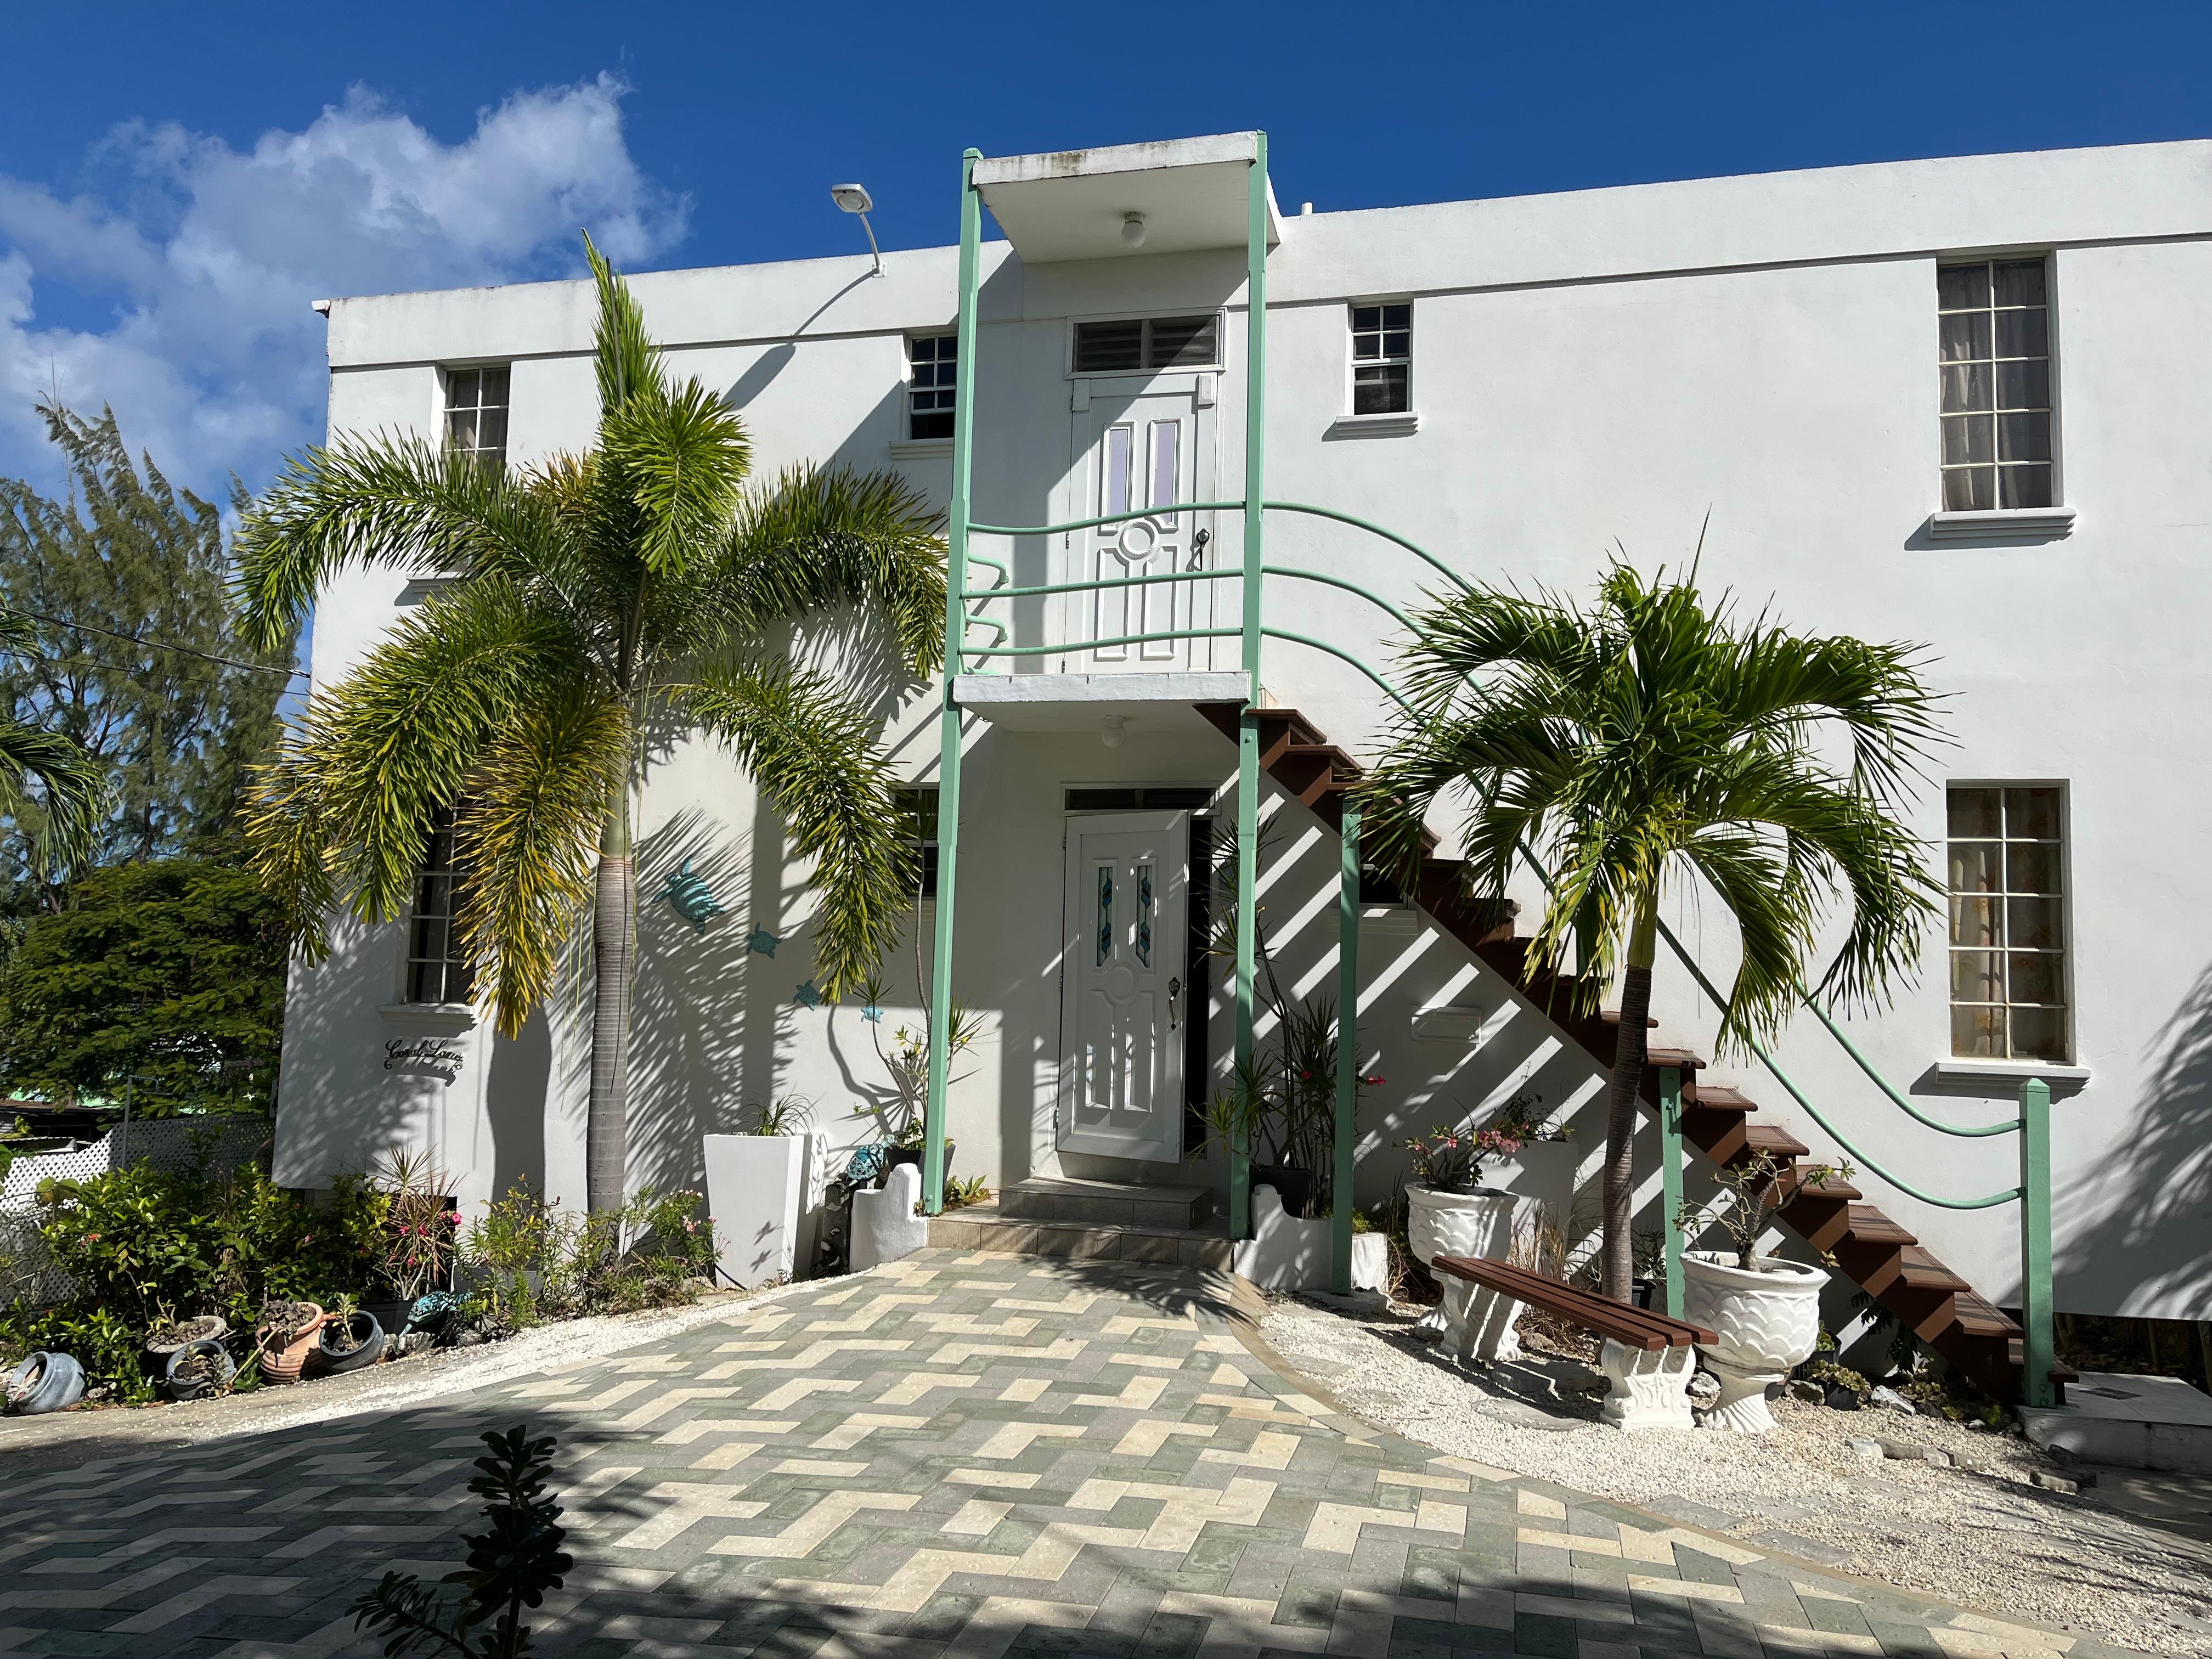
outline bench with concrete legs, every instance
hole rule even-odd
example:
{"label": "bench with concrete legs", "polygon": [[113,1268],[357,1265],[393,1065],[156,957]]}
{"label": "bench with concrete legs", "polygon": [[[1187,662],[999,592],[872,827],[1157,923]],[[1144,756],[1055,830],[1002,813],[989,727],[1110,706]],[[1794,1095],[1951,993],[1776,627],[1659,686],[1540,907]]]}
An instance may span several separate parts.
{"label": "bench with concrete legs", "polygon": [[1599,1364],[1610,1382],[1601,1420],[1623,1430],[1694,1427],[1686,1389],[1696,1366],[1696,1344],[1716,1341],[1714,1332],[1680,1321],[1613,1301],[1498,1260],[1439,1255],[1432,1263],[1435,1272],[1492,1292],[1492,1297],[1447,1297],[1447,1307],[1458,1304],[1457,1328],[1447,1333],[1462,1353],[1486,1362],[1495,1361],[1519,1304],[1541,1308],[1602,1337]]}

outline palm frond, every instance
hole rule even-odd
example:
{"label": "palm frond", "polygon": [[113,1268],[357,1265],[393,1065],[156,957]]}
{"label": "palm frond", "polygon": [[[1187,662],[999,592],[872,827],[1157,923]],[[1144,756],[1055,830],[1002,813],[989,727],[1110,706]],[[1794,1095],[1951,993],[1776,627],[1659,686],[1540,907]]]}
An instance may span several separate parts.
{"label": "palm frond", "polygon": [[471,455],[409,434],[347,435],[286,462],[284,472],[245,516],[235,542],[238,601],[246,636],[265,649],[283,643],[306,617],[323,584],[349,568],[374,567],[458,575],[535,570],[557,554],[554,520],[541,497]]}
{"label": "palm frond", "polygon": [[109,795],[107,775],[96,758],[64,735],[40,730],[0,711],[0,817],[21,819],[32,802],[26,783],[36,778],[42,826],[35,844],[37,856],[50,872],[64,870],[91,854]]}
{"label": "palm frond", "polygon": [[[313,791],[313,820],[319,826],[337,886],[362,919],[377,921],[404,912],[414,892],[434,810],[454,804],[491,738],[528,715],[550,689],[574,682],[583,667],[579,642],[560,620],[527,605],[520,588],[502,578],[488,578],[435,594],[402,621],[349,677],[311,700],[298,738],[278,759],[307,769],[298,787]],[[273,783],[266,792],[273,805],[283,794]],[[285,818],[270,816],[271,833]]]}
{"label": "palm frond", "polygon": [[895,776],[879,746],[872,716],[824,678],[781,665],[720,667],[675,693],[676,703],[696,723],[728,745],[787,823],[793,853],[815,861],[814,885],[819,896],[814,929],[817,986],[830,998],[862,983],[904,927],[913,884],[912,850],[893,799]]}
{"label": "palm frond", "polygon": [[723,559],[703,582],[696,596],[724,627],[756,631],[806,614],[848,605],[878,608],[888,618],[902,656],[918,676],[933,674],[943,660],[946,579],[945,546],[925,496],[896,473],[809,466],[787,471],[770,491],[750,499],[740,512]]}
{"label": "palm frond", "polygon": [[738,513],[750,468],[750,446],[743,422],[719,398],[694,380],[665,391],[658,385],[607,411],[601,423],[600,465],[615,468],[639,515],[635,554],[655,574],[674,574],[718,552]]}
{"label": "palm frond", "polygon": [[488,995],[501,1034],[517,1036],[529,1013],[553,988],[562,949],[593,901],[599,845],[605,823],[628,784],[634,738],[627,708],[601,680],[578,678],[546,689],[541,700],[518,710],[492,732],[477,754],[456,820],[456,862],[465,872],[458,922],[475,969],[479,994]]}
{"label": "palm frond", "polygon": [[586,232],[583,236],[584,248],[597,289],[598,308],[594,332],[594,368],[603,419],[623,409],[634,396],[642,395],[659,385],[659,371],[657,349],[647,333],[641,306],[627,283],[611,267]]}
{"label": "palm frond", "polygon": [[320,805],[323,781],[322,758],[302,724],[288,727],[270,753],[249,770],[240,817],[251,866],[275,899],[293,951],[309,963],[323,960],[328,954],[326,921],[336,906],[337,891],[329,851],[331,834]]}

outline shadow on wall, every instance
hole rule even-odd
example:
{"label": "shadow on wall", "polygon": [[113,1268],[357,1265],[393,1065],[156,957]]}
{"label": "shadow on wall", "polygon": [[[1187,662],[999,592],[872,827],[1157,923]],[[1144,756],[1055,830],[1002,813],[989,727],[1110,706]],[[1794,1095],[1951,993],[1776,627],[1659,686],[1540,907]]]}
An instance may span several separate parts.
{"label": "shadow on wall", "polygon": [[[633,1187],[699,1187],[704,1181],[702,1136],[738,1131],[746,1121],[746,1030],[752,1012],[748,1002],[749,939],[757,926],[775,931],[773,920],[745,902],[752,881],[744,860],[697,811],[687,810],[637,842],[638,964],[632,1011],[629,1112],[629,1175]],[[669,878],[685,869],[726,908],[701,927],[684,918],[665,896]]]}
{"label": "shadow on wall", "polygon": [[2078,1172],[2054,1198],[2054,1208],[2086,1216],[2055,1241],[2056,1300],[2064,1309],[2072,1284],[2116,1312],[2202,1319],[2212,1303],[2212,966],[2200,974],[2159,1036],[2154,1070],[2143,1086],[2134,1133],[2120,1152],[2096,1169]]}
{"label": "shadow on wall", "polygon": [[511,1039],[490,1033],[484,1092],[485,1121],[491,1141],[492,1192],[503,1194],[519,1180],[526,1181],[534,1192],[545,1193],[547,1178],[547,1116],[553,1105],[551,1085],[553,1046],[549,1009],[533,1009],[520,1034]]}

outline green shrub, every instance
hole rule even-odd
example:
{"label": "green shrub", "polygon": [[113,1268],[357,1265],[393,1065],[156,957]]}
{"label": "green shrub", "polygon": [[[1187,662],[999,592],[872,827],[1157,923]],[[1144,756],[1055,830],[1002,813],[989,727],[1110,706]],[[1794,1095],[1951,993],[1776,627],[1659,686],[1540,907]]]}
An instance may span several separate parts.
{"label": "green shrub", "polygon": [[481,1298],[483,1309],[474,1323],[486,1335],[501,1334],[543,1319],[624,1312],[690,1302],[697,1293],[696,1281],[710,1277],[715,1262],[712,1229],[696,1191],[641,1192],[620,1211],[581,1216],[565,1212],[520,1182],[462,1232],[458,1249],[470,1274],[471,1298]]}

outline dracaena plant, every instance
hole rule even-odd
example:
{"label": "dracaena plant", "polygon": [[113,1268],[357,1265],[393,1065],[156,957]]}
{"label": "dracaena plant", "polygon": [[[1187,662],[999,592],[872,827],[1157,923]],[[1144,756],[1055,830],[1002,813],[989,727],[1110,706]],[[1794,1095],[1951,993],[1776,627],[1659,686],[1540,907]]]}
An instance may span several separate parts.
{"label": "dracaena plant", "polygon": [[[1938,700],[1920,678],[1920,647],[1798,633],[1705,599],[1690,575],[1648,577],[1617,562],[1601,580],[1595,604],[1483,587],[1442,598],[1412,618],[1416,636],[1401,657],[1412,701],[1380,762],[1357,787],[1370,856],[1410,884],[1419,868],[1427,815],[1445,802],[1461,813],[1471,894],[1501,895],[1524,848],[1533,854],[1550,890],[1528,957],[1554,968],[1572,940],[1583,956],[1579,995],[1586,1011],[1617,974],[1622,982],[1603,1181],[1603,1286],[1607,1296],[1628,1301],[1632,1277],[1633,1139],[1662,900],[1703,888],[1736,922],[1741,963],[1720,1014],[1723,1051],[1771,1038],[1796,1010],[1808,981],[1845,1006],[1879,1006],[1915,968],[1936,893],[1925,844],[1899,821],[1923,756],[1939,740]],[[1825,968],[1815,963],[1821,927],[1839,908],[1849,923]]]}
{"label": "dracaena plant", "polygon": [[364,566],[439,572],[444,580],[344,677],[316,690],[252,787],[246,822],[256,867],[287,903],[297,945],[315,957],[333,912],[377,923],[407,913],[437,814],[453,812],[460,939],[500,1030],[511,1036],[553,992],[566,946],[588,926],[595,963],[586,1180],[592,1210],[609,1213],[623,1206],[636,890],[632,818],[653,729],[695,729],[719,743],[784,818],[790,855],[812,869],[815,982],[827,997],[859,986],[902,927],[912,863],[871,696],[794,663],[777,647],[793,625],[880,620],[914,677],[933,674],[943,654],[944,549],[923,497],[894,474],[795,467],[763,489],[751,479],[751,441],[739,416],[697,380],[675,380],[647,333],[639,301],[586,240],[599,301],[593,357],[600,413],[592,447],[514,471],[412,435],[343,435],[294,461],[246,519],[238,539],[242,611],[257,639],[283,636],[335,574]]}

